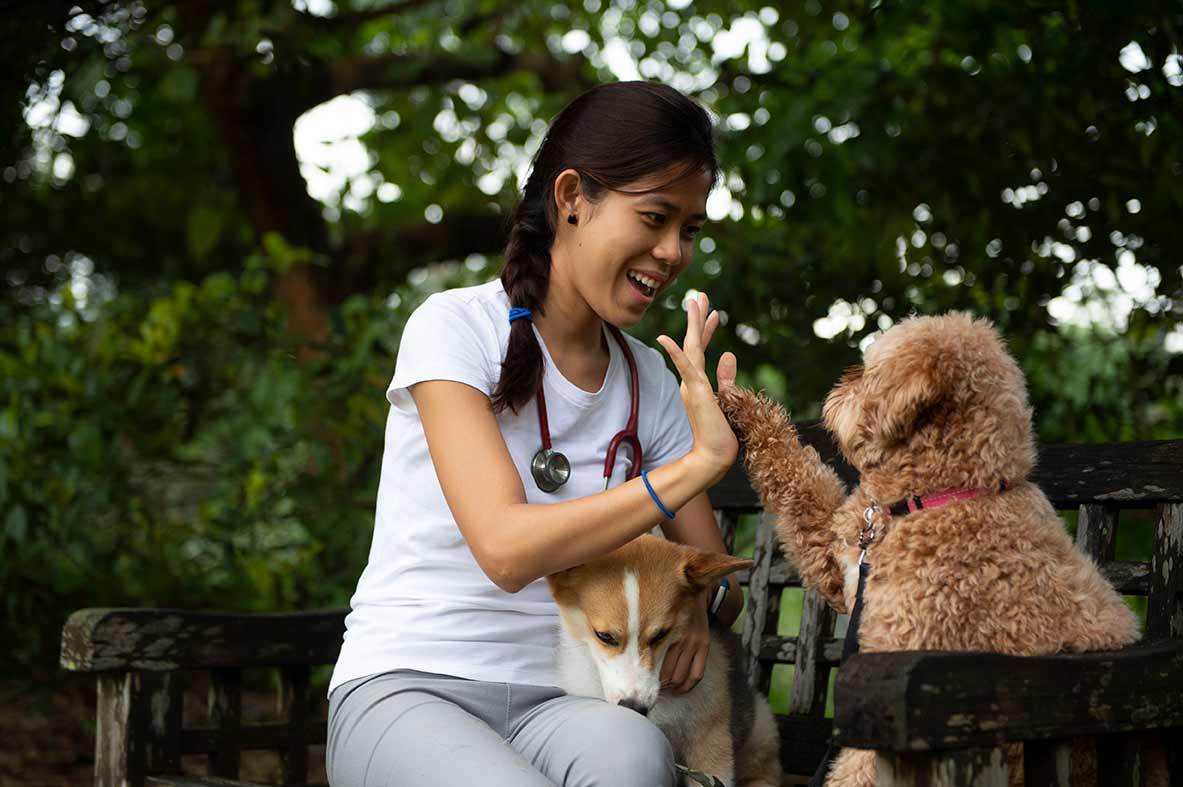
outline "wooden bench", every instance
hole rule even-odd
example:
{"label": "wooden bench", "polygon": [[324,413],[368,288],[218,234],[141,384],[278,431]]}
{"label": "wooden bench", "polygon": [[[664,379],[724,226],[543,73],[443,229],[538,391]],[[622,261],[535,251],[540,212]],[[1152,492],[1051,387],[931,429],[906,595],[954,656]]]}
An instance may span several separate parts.
{"label": "wooden bench", "polygon": [[[805,592],[799,632],[791,637],[776,633],[783,592],[801,585],[796,570],[783,559],[758,501],[739,465],[710,492],[725,539],[732,546],[744,514],[758,515],[742,638],[758,689],[768,691],[774,665],[794,666],[786,714],[779,715],[785,769],[791,774],[811,774],[832,732],[840,744],[878,750],[881,785],[1005,785],[1008,765],[1002,742],[1024,741],[1026,784],[1073,785],[1068,756],[1073,737],[1095,747],[1101,785],[1180,785],[1183,778],[1183,439],[1140,443],[1042,446],[1035,478],[1059,510],[1078,511],[1076,540],[1123,594],[1148,597],[1144,642],[1120,652],[1019,659],[992,654],[918,652],[856,655],[835,681],[834,724],[825,715],[831,672],[839,660],[838,617],[814,592]],[[160,609],[83,609],[71,615],[63,630],[61,664],[67,670],[95,673],[97,684],[96,786],[175,785],[179,787],[237,784],[243,750],[278,751],[285,786],[308,782],[310,747],[326,742],[325,721],[311,714],[310,670],[336,661],[347,610],[266,615],[216,614]],[[243,670],[277,668],[279,721],[251,725],[243,720]],[[182,689],[197,673],[208,674],[207,721],[194,729],[182,725]],[[1151,561],[1116,561],[1118,528],[1153,527]],[[840,461],[827,436],[814,424],[802,424],[802,435],[852,483],[855,474]],[[208,756],[208,777],[181,776],[181,757],[192,753]],[[1119,520],[1119,513],[1139,509],[1145,525]]]}

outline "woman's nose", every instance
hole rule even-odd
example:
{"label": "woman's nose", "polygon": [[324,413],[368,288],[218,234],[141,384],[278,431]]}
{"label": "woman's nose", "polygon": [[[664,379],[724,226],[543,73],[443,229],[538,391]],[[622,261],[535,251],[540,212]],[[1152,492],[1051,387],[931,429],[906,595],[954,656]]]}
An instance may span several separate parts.
{"label": "woman's nose", "polygon": [[653,250],[654,257],[672,267],[677,268],[682,264],[683,246],[679,234],[675,232],[669,232],[662,235],[660,240]]}

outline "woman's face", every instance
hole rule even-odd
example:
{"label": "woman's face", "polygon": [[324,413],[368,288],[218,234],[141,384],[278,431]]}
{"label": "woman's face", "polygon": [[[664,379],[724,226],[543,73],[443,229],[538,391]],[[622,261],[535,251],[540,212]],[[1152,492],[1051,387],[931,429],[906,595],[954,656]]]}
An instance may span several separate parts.
{"label": "woman's face", "polygon": [[[623,327],[635,325],[654,301],[670,288],[676,278],[691,262],[695,236],[701,229],[706,219],[705,205],[711,186],[709,173],[694,173],[654,191],[638,194],[608,190],[597,203],[589,205],[574,230],[573,276],[577,288],[590,307],[606,322]],[[626,186],[627,191],[640,191],[662,183],[667,178],[660,176]]]}

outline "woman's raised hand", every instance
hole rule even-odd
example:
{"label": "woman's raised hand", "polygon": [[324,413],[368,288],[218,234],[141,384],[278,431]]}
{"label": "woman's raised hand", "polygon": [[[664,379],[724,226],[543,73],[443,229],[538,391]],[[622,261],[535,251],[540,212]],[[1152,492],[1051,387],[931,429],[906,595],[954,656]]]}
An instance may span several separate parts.
{"label": "woman's raised hand", "polygon": [[[687,303],[687,330],[682,347],[666,335],[659,336],[657,340],[672,359],[681,377],[680,391],[694,437],[692,453],[707,461],[716,475],[716,482],[733,465],[738,451],[738,442],[717,402],[714,390],[706,373],[705,350],[719,322],[718,311],[708,311],[709,299],[705,293],[700,293]],[[720,357],[717,368],[717,376],[720,389],[734,385],[737,363],[734,354],[727,352]]]}

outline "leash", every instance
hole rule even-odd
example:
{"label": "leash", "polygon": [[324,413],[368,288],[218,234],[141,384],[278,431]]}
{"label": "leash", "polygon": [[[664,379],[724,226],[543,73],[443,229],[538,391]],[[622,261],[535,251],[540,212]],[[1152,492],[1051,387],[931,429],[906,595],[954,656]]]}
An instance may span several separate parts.
{"label": "leash", "polygon": [[[905,516],[916,511],[937,508],[953,503],[972,499],[985,494],[1005,491],[1012,486],[1003,480],[997,490],[985,488],[951,488],[924,496],[910,496],[891,504],[884,509],[874,502],[863,511],[864,524],[859,537],[858,544],[861,551],[858,562],[859,575],[855,601],[850,616],[843,643],[843,648],[839,666],[845,663],[849,657],[859,651],[858,637],[863,607],[865,585],[871,570],[871,564],[865,561],[867,551],[882,533],[882,528],[877,526],[880,516],[886,511],[886,519],[896,516]],[[840,748],[831,741],[808,787],[824,787],[826,775]]]}
{"label": "leash", "polygon": [[679,764],[675,764],[677,772],[682,776],[704,787],[725,787],[721,781],[717,778],[702,772],[690,769],[686,766]]}

